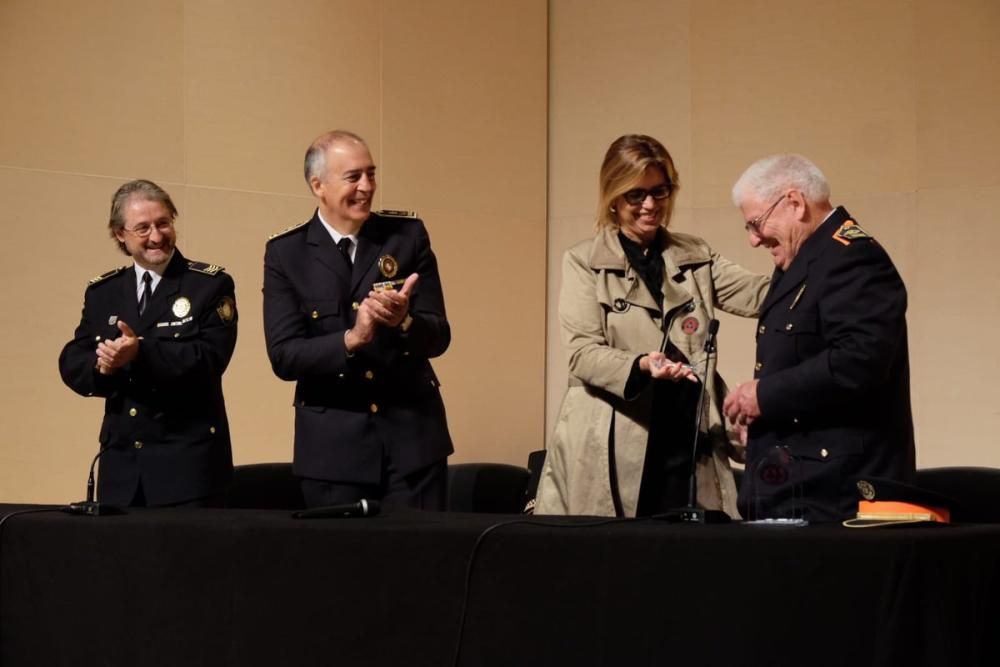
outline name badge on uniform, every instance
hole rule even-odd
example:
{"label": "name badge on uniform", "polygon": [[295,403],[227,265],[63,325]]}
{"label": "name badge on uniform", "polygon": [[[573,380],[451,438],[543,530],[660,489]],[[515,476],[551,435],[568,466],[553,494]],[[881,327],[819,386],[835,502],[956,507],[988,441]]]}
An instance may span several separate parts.
{"label": "name badge on uniform", "polygon": [[399,279],[395,280],[391,280],[373,283],[372,290],[376,292],[392,291],[396,289],[397,286],[404,284],[405,280]]}

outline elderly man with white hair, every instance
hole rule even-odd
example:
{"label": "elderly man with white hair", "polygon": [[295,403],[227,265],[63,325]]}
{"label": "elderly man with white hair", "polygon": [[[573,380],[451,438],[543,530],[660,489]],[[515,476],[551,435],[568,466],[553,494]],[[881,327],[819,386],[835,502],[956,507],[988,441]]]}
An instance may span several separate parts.
{"label": "elderly man with white hair", "polygon": [[915,457],[910,399],[905,286],[885,249],[855,222],[845,208],[831,206],[829,183],[816,165],[800,155],[776,155],[759,160],[748,168],[733,187],[733,201],[742,211],[750,245],[768,249],[775,264],[770,290],[762,306],[758,326],[754,379],[735,388],[725,400],[724,411],[732,422],[747,429],[747,470],[740,492],[740,509],[745,519],[800,518],[815,522],[836,521],[853,516],[857,506],[856,481],[863,477],[883,477],[910,483],[914,475]]}

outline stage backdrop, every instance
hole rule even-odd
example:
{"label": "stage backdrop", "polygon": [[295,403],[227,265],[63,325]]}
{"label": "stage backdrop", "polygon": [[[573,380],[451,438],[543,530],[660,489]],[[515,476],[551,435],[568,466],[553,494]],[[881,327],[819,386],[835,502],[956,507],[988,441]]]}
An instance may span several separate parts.
{"label": "stage backdrop", "polygon": [[[110,195],[125,179],[149,177],[170,190],[180,208],[179,245],[189,257],[225,265],[237,281],[241,336],[225,382],[238,464],[291,458],[292,386],[274,378],[266,361],[260,315],[261,258],[267,235],[308,218],[314,208],[301,175],[301,156],[312,137],[331,127],[349,128],[368,138],[380,168],[379,206],[417,210],[427,222],[440,263],[455,341],[437,363],[460,460],[520,462],[548,436],[565,384],[565,362],[555,318],[561,253],[592,230],[598,165],[609,142],[624,132],[653,133],[673,151],[682,177],[676,228],[701,234],[726,255],[761,271],[771,271],[767,255],[749,249],[728,190],[745,165],[768,152],[797,151],[811,156],[830,176],[835,203],[843,203],[891,252],[909,286],[911,359],[920,464],[1000,464],[992,439],[1000,424],[992,384],[1000,372],[1000,354],[992,333],[1000,322],[997,202],[1000,194],[1000,44],[1000,5],[990,0],[804,3],[797,0],[374,0],[364,3],[335,0],[2,0],[0,6],[0,297],[3,378],[0,385],[0,498],[10,501],[59,502],[81,496],[84,471],[96,447],[101,402],[77,397],[60,383],[55,360],[78,320],[86,280],[126,261],[104,234]],[[753,323],[726,317],[721,330],[721,369],[732,383],[751,376]]]}

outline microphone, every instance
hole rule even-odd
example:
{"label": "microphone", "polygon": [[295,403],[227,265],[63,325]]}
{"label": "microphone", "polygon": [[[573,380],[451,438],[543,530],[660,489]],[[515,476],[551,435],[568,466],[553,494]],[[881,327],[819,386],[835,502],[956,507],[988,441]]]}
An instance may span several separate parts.
{"label": "microphone", "polygon": [[103,504],[94,500],[95,492],[95,467],[97,462],[111,447],[104,447],[95,455],[89,468],[89,472],[86,487],[86,500],[79,502],[70,504],[63,508],[63,511],[70,514],[92,516],[119,514],[124,512],[116,506]]}
{"label": "microphone", "polygon": [[380,511],[380,503],[376,500],[362,499],[356,502],[312,508],[293,512],[292,517],[298,519],[321,518],[356,518],[374,516],[378,515]]}
{"label": "microphone", "polygon": [[701,388],[697,405],[689,478],[688,501],[686,507],[668,510],[665,514],[654,517],[671,521],[689,523],[725,523],[730,521],[730,517],[723,511],[698,508],[696,504],[697,498],[697,453],[698,441],[703,414],[704,402],[707,392],[707,378],[710,358],[716,351],[716,338],[720,324],[717,319],[712,319],[708,325],[707,336],[704,346],[705,358],[705,368],[700,378]]}

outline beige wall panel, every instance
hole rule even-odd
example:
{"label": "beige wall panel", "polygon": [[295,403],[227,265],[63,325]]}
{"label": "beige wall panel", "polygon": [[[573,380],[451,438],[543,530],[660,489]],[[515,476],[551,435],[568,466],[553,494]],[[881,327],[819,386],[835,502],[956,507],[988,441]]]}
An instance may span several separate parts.
{"label": "beige wall panel", "polygon": [[576,242],[593,235],[598,193],[598,174],[606,149],[616,137],[628,133],[648,133],[663,142],[676,162],[682,186],[674,222],[683,228],[691,195],[691,141],[690,16],[692,3],[686,0],[628,0],[621,2],[551,0],[549,48],[549,220],[546,335],[546,437],[551,433],[567,380],[567,356],[561,341],[558,314],[563,252]]}
{"label": "beige wall panel", "polygon": [[1000,5],[994,0],[964,0],[946,3],[918,0],[916,6],[916,68],[921,74],[917,81],[917,135],[920,160],[918,183],[923,188],[993,186],[1000,184],[1000,123],[997,112],[1000,102]]}
{"label": "beige wall panel", "polygon": [[[425,215],[443,281],[448,318],[452,328],[452,343],[445,354],[431,362],[439,376],[456,451],[453,461],[493,461],[524,465],[529,452],[542,447],[544,366],[543,334],[544,306],[541,293],[544,279],[543,240],[514,260],[499,258],[500,248],[481,239],[456,235],[451,229],[462,221],[446,210],[430,208]],[[477,215],[475,224],[487,229],[524,226],[523,221],[513,220],[509,215]],[[533,241],[532,234],[519,235]]]}
{"label": "beige wall panel", "polygon": [[732,182],[756,158],[776,152],[799,152],[817,161],[836,187],[859,192],[913,191],[917,161],[915,136],[913,11],[911,0],[844,0],[832,3],[768,0],[740,4],[729,0],[706,0],[692,4],[692,100],[694,172],[694,207],[727,205]]}
{"label": "beige wall panel", "polygon": [[185,3],[185,163],[188,182],[244,190],[293,194],[308,194],[302,175],[302,159],[309,142],[323,131],[337,127],[349,128],[367,138],[377,156],[379,119],[379,2],[360,3],[343,0],[297,0],[293,4],[263,0],[192,0]]}
{"label": "beige wall panel", "polygon": [[76,2],[68,0],[6,0],[0,3],[0,99],[4,100],[0,118],[0,164],[84,174],[142,175],[156,179],[178,180],[181,176],[183,140],[181,0]]}
{"label": "beige wall panel", "polygon": [[[106,235],[107,213],[111,195],[121,182],[117,180],[4,168],[0,170],[0,198],[4,203],[0,233],[0,247],[6,248],[0,270],[0,311],[6,315],[6,325],[0,328],[0,346],[4,371],[0,394],[0,415],[5,431],[0,453],[0,494],[3,501],[68,502],[82,499],[87,466],[99,447],[98,437],[103,411],[103,400],[82,398],[61,383],[57,361],[63,345],[70,340],[81,315],[84,293],[89,279],[128,262]],[[44,250],[39,253],[39,228],[52,230],[45,234]]]}
{"label": "beige wall panel", "polygon": [[267,357],[263,331],[262,310],[263,257],[266,239],[273,233],[308,219],[312,214],[314,206],[311,198],[236,192],[199,188],[188,188],[187,207],[178,225],[178,245],[188,257],[223,265],[234,279],[240,320],[236,350],[224,378],[224,389],[232,435],[234,460],[236,464],[270,461],[290,461],[292,457],[293,415],[292,403],[294,383],[281,381],[273,374]]}
{"label": "beige wall panel", "polygon": [[668,148],[678,167],[683,188],[690,183],[690,133],[691,117],[690,44],[689,25],[691,3],[683,0],[627,0],[620,2],[580,2],[576,0],[552,0],[550,39],[550,215],[579,215],[594,218],[597,199],[598,170],[609,143],[624,133],[645,133],[656,137]]}
{"label": "beige wall panel", "polygon": [[416,210],[426,221],[440,265],[453,340],[450,350],[434,364],[440,375],[457,453],[453,460],[491,460],[523,464],[529,451],[542,446],[543,408],[546,160],[546,2],[536,0],[499,3],[461,0],[438,0],[416,3],[402,0],[385,2],[383,50],[383,123],[380,183],[383,206]]}
{"label": "beige wall panel", "polygon": [[497,4],[486,0],[429,0],[417,3],[406,0],[389,0],[385,3],[383,55],[383,147],[380,183],[384,206],[422,210],[432,202],[472,218],[464,222],[473,240],[486,241],[490,236],[471,221],[481,214],[509,216],[520,221],[498,230],[496,240],[513,240],[522,232],[531,234],[517,245],[525,252],[543,251],[544,221],[546,195],[546,3],[542,0],[519,0]]}
{"label": "beige wall panel", "polygon": [[996,446],[996,435],[1000,430],[1000,412],[996,407],[996,382],[1000,374],[1000,353],[995,332],[1000,321],[1000,301],[995,293],[1000,282],[1000,263],[997,258],[1000,236],[996,223],[996,203],[1000,195],[1000,187],[926,191],[918,194],[914,229],[916,268],[908,281],[913,403],[917,421],[918,464],[923,467],[943,465],[982,465],[1000,467],[1000,450]]}

